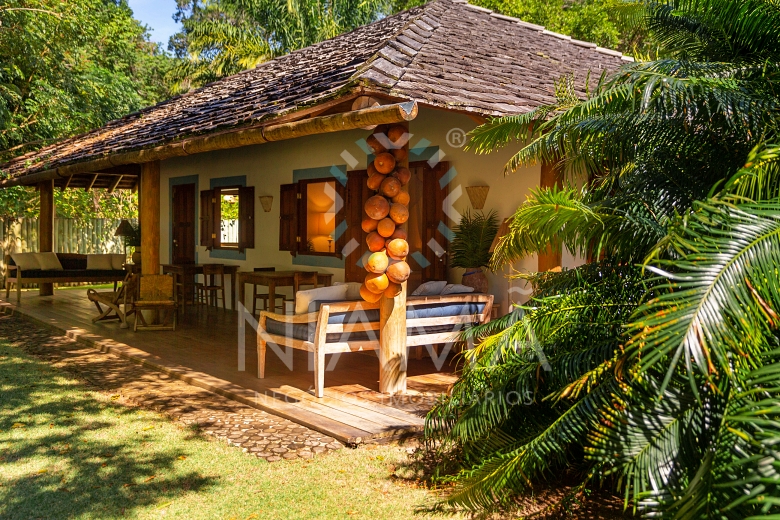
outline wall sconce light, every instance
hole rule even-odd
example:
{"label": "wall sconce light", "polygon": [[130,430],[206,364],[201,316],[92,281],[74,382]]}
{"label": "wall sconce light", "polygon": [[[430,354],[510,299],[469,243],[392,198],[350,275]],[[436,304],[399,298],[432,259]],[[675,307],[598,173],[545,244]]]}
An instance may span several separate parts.
{"label": "wall sconce light", "polygon": [[482,210],[484,206],[489,190],[489,186],[470,186],[466,188],[469,199],[473,208],[477,210]]}
{"label": "wall sconce light", "polygon": [[273,196],[260,196],[259,198],[264,211],[265,212],[270,212],[272,207]]}

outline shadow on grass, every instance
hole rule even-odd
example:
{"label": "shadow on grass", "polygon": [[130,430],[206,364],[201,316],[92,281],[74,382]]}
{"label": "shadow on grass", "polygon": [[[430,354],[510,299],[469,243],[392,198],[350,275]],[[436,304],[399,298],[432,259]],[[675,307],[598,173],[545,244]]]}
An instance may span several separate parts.
{"label": "shadow on grass", "polygon": [[0,518],[58,518],[88,516],[107,518],[129,514],[136,508],[158,503],[162,505],[183,493],[199,491],[215,484],[217,479],[201,475],[185,466],[187,440],[197,438],[195,432],[159,428],[165,419],[139,415],[138,411],[102,402],[82,386],[45,364],[0,343]]}

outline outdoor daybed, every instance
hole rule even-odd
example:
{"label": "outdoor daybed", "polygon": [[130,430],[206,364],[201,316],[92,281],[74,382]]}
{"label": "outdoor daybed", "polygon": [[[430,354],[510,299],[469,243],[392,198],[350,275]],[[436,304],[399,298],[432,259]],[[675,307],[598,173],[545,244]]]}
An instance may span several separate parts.
{"label": "outdoor daybed", "polygon": [[15,283],[17,296],[17,303],[21,303],[21,284],[90,282],[97,283],[114,282],[116,291],[116,283],[123,280],[127,274],[122,265],[124,261],[124,255],[107,254],[103,255],[91,255],[67,253],[19,253],[5,256],[6,271],[5,276],[6,299],[8,299],[11,285]]}
{"label": "outdoor daybed", "polygon": [[[295,315],[285,315],[261,311],[257,337],[258,361],[258,378],[264,378],[267,343],[314,352],[315,392],[316,397],[323,397],[325,354],[375,350],[379,349],[379,304],[362,301],[313,301],[309,307],[312,312]],[[441,344],[455,341],[459,330],[489,321],[493,300],[493,295],[469,293],[440,296],[411,296],[407,298],[407,347]]]}

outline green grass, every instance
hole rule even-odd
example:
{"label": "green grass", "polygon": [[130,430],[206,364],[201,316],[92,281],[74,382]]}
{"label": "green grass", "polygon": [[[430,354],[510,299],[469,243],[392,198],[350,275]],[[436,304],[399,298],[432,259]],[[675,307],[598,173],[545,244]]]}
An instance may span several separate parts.
{"label": "green grass", "polygon": [[327,518],[402,519],[414,516],[415,507],[430,503],[434,498],[431,492],[392,477],[396,467],[404,464],[405,449],[390,446],[351,450],[346,448],[314,459],[267,463],[223,442],[206,439],[193,430],[169,420],[159,414],[114,403],[111,397],[90,390],[70,376],[0,341],[0,518],[155,518],[264,519]]}

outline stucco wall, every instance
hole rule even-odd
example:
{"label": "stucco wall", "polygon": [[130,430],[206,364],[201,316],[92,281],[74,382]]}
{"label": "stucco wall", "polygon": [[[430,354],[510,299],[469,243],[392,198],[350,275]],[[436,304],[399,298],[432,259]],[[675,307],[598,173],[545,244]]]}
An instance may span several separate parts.
{"label": "stucco wall", "polygon": [[[211,252],[197,245],[198,262],[218,262],[240,265],[242,270],[265,266],[280,269],[301,268],[293,265],[293,257],[287,252],[278,250],[279,206],[279,185],[293,182],[293,170],[346,165],[348,170],[365,168],[367,155],[357,142],[369,135],[366,131],[358,130],[302,138],[294,140],[200,154],[163,161],[161,165],[161,260],[170,262],[170,180],[186,176],[198,176],[198,191],[210,189],[212,178],[246,176],[246,185],[255,187],[255,196],[270,195],[274,197],[272,211],[265,213],[257,199],[255,203],[255,248],[246,250],[246,260],[216,258],[221,252]],[[491,187],[483,210],[496,210],[501,219],[510,216],[532,187],[538,185],[541,166],[535,165],[521,170],[509,176],[503,176],[503,166],[517,148],[512,146],[491,155],[479,156],[453,145],[460,130],[467,132],[477,125],[470,117],[445,111],[421,109],[417,118],[410,123],[411,147],[439,146],[441,160],[449,161],[457,172],[450,184],[451,193],[461,186],[462,194],[454,203],[455,211],[462,212],[471,207],[464,187],[475,185],[486,185]],[[510,300],[524,300],[526,292],[518,282],[510,283],[506,278],[507,271],[490,275],[491,291],[505,311]],[[536,257],[529,257],[515,264],[514,269],[535,270],[537,265]],[[333,272],[335,281],[343,280],[344,269],[319,266],[319,270]],[[452,282],[460,282],[461,270],[451,270],[449,277]],[[348,164],[344,152],[348,152],[359,164]],[[575,259],[564,253],[564,265],[572,265]],[[450,132],[450,144],[446,136]]]}

